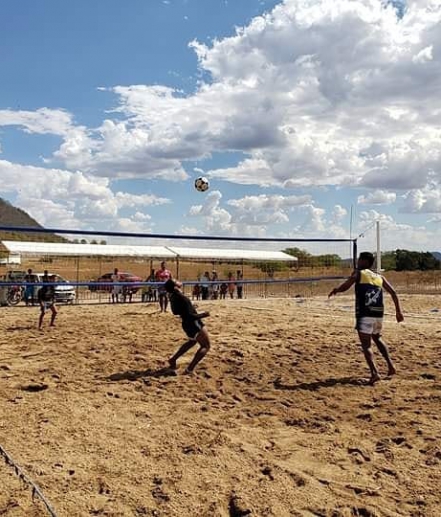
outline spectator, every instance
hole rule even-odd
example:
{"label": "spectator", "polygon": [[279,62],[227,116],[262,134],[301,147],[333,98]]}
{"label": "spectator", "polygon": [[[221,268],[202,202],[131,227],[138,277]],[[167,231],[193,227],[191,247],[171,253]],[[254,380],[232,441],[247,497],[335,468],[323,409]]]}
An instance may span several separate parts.
{"label": "spectator", "polygon": [[122,292],[123,302],[125,303],[128,301],[130,303],[132,302],[133,294],[133,288],[132,288],[128,286],[123,286]]}
{"label": "spectator", "polygon": [[[113,287],[112,285],[111,295],[111,299],[112,303],[119,303],[119,295],[121,292],[121,286],[119,285],[114,285]],[[113,273],[111,277],[112,282],[117,283],[120,281],[119,272],[118,268],[115,268]]]}
{"label": "spectator", "polygon": [[195,283],[193,287],[192,294],[192,299],[200,300],[201,294],[201,287],[199,283],[199,279],[198,278],[198,283]]}
{"label": "spectator", "polygon": [[219,298],[219,286],[218,279],[219,281],[218,275],[216,270],[212,270],[211,285],[211,294],[210,298],[214,300]]}
{"label": "spectator", "polygon": [[220,284],[220,286],[219,295],[220,299],[226,299],[226,297],[228,290],[228,285],[225,281]]}
{"label": "spectator", "polygon": [[242,283],[243,277],[243,272],[242,274],[241,270],[237,270],[236,279],[237,297],[238,299],[242,299],[243,297],[243,281]]}
{"label": "spectator", "polygon": [[210,279],[210,275],[208,271],[206,271],[203,276],[202,280],[201,281],[201,292],[202,300],[208,300],[209,298]]}
{"label": "spectator", "polygon": [[[146,285],[143,289],[142,296],[142,300],[143,302],[147,301],[149,302],[153,301],[156,302],[157,300],[157,290],[156,286],[150,285]],[[152,268],[149,277],[148,275],[145,281],[148,282],[156,282],[155,271],[156,270]]]}
{"label": "spectator", "polygon": [[166,267],[166,263],[167,262],[163,261],[159,270],[156,272],[155,277],[156,281],[163,284],[158,287],[158,296],[160,308],[160,312],[167,312],[168,300],[167,290],[166,292],[164,285],[167,280],[172,279],[172,275],[170,271]]}
{"label": "spectator", "polygon": [[233,299],[234,298],[235,286],[233,275],[232,271],[231,273],[230,271],[228,274],[228,291],[231,299]]}
{"label": "spectator", "polygon": [[24,298],[26,306],[30,306],[30,303],[33,307],[35,303],[35,299],[34,286],[31,284],[36,282],[37,278],[35,274],[34,275],[32,269],[28,268],[26,276],[25,274],[24,280],[27,284],[25,288]]}

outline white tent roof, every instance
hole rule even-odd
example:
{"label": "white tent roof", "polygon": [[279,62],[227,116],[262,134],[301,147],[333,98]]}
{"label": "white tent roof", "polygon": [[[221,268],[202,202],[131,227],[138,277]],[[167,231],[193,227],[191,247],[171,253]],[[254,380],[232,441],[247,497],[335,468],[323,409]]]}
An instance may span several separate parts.
{"label": "white tent roof", "polygon": [[146,246],[82,244],[18,241],[2,241],[2,243],[11,254],[68,256],[77,256],[138,257],[143,257],[171,259],[177,258],[184,259],[239,261],[267,261],[296,262],[297,258],[283,252],[275,251],[249,250],[243,249],[174,247],[156,246]]}
{"label": "white tent roof", "polygon": [[47,255],[70,256],[126,256],[164,258],[174,258],[176,254],[165,247],[161,246],[144,246],[85,244],[58,243],[40,242],[10,241],[1,241],[10,253],[17,253],[29,255]]}
{"label": "white tent roof", "polygon": [[199,248],[177,247],[168,247],[180,258],[187,259],[210,260],[214,259],[219,260],[236,260],[259,261],[271,261],[292,262],[297,261],[297,258],[283,252],[273,251],[252,250],[240,249],[225,249]]}

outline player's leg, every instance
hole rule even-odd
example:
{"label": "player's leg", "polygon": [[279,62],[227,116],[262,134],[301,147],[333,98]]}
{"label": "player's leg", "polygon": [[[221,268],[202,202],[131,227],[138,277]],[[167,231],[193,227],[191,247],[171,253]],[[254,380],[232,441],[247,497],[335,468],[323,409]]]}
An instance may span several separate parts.
{"label": "player's leg", "polygon": [[371,335],[359,331],[358,333],[363,353],[371,373],[370,381],[371,385],[380,380],[380,376],[374,359],[372,347],[371,342]]}
{"label": "player's leg", "polygon": [[40,308],[40,314],[39,319],[38,328],[41,329],[43,323],[45,312],[45,306],[43,303]]}
{"label": "player's leg", "polygon": [[210,341],[209,334],[204,326],[199,332],[196,337],[197,342],[200,346],[193,359],[187,368],[186,367],[185,373],[192,373],[198,364],[205,356],[208,352],[210,348]]}
{"label": "player's leg", "polygon": [[396,374],[396,369],[391,359],[388,347],[382,339],[381,334],[373,334],[372,338],[381,354],[385,360],[388,366],[388,376],[392,376],[392,375]]}
{"label": "player's leg", "polygon": [[191,338],[182,345],[181,346],[176,352],[168,361],[171,368],[176,369],[177,367],[177,360],[187,352],[197,343],[196,339]]}
{"label": "player's leg", "polygon": [[52,304],[50,308],[51,310],[51,317],[50,326],[55,326],[55,319],[57,315],[57,310],[55,304]]}
{"label": "player's leg", "polygon": [[164,312],[167,312],[168,302],[169,298],[168,300],[168,295],[166,294],[163,295],[163,300]]}

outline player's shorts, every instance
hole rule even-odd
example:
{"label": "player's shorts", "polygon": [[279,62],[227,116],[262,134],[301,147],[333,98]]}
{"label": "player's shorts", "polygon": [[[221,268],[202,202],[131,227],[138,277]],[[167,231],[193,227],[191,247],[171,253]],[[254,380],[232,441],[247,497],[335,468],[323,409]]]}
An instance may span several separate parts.
{"label": "player's shorts", "polygon": [[182,321],[182,327],[187,336],[192,339],[196,339],[197,336],[203,327],[205,325],[199,320],[192,320],[188,321]]}
{"label": "player's shorts", "polygon": [[54,306],[54,301],[45,301],[41,306],[41,312],[45,313],[47,310],[52,309],[50,308]]}
{"label": "player's shorts", "polygon": [[380,335],[382,330],[383,318],[379,317],[371,317],[365,316],[357,319],[356,326],[356,330],[361,333],[369,335]]}

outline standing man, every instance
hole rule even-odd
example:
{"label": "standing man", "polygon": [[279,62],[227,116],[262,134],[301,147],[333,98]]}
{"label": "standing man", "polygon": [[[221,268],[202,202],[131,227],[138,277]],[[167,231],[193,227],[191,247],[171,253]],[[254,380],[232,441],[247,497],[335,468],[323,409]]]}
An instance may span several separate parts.
{"label": "standing man", "polygon": [[242,283],[243,277],[243,272],[242,274],[241,270],[237,270],[236,279],[237,298],[240,299],[244,298],[243,297],[243,281]]}
{"label": "standing man", "polygon": [[43,285],[38,292],[38,300],[40,307],[40,315],[39,320],[38,329],[41,330],[43,322],[44,316],[47,310],[52,310],[50,325],[51,327],[55,326],[55,319],[57,314],[57,310],[55,304],[55,288],[51,284],[55,279],[55,275],[48,276],[46,270],[42,279]]}
{"label": "standing man", "polygon": [[357,264],[357,268],[347,280],[329,293],[329,297],[348,290],[355,283],[356,313],[356,326],[363,352],[371,374],[370,385],[380,380],[380,376],[374,358],[371,343],[372,339],[388,365],[388,376],[392,376],[397,372],[391,359],[387,345],[382,339],[381,334],[384,310],[383,299],[383,288],[390,294],[395,306],[397,322],[402,322],[404,318],[396,292],[389,282],[382,276],[370,270],[374,262],[374,255],[369,252],[361,252]]}
{"label": "standing man", "polygon": [[[111,297],[112,303],[118,303],[119,301],[119,295],[121,292],[121,286],[119,285],[113,285],[112,288],[111,293]],[[116,282],[115,283],[119,282],[119,272],[118,268],[115,268],[113,273],[111,277],[112,282]]]}
{"label": "standing man", "polygon": [[167,312],[168,301],[168,297],[167,292],[164,285],[166,281],[172,279],[172,275],[170,271],[166,267],[166,261],[162,261],[159,269],[156,273],[155,277],[156,281],[162,283],[162,285],[158,286],[158,298],[161,312]]}
{"label": "standing man", "polygon": [[25,291],[24,296],[26,306],[27,307],[30,303],[33,307],[35,303],[34,286],[32,284],[36,282],[36,275],[34,274],[33,273],[32,269],[28,268],[26,276],[25,274],[24,280],[26,283]]}
{"label": "standing man", "polygon": [[173,314],[180,316],[182,320],[182,327],[188,338],[188,339],[169,360],[170,368],[177,369],[177,360],[192,348],[197,342],[200,346],[192,360],[183,373],[191,374],[197,365],[205,356],[210,348],[210,340],[209,335],[201,320],[209,316],[209,312],[197,313],[196,309],[188,297],[181,292],[181,283],[170,279],[165,284],[165,288],[170,296],[171,307]]}

